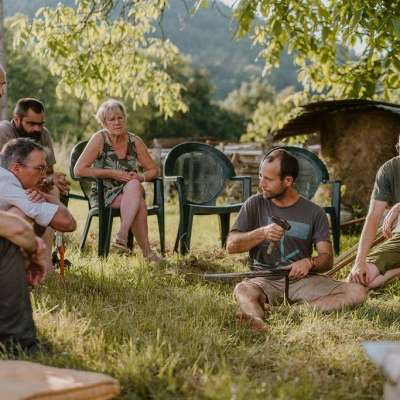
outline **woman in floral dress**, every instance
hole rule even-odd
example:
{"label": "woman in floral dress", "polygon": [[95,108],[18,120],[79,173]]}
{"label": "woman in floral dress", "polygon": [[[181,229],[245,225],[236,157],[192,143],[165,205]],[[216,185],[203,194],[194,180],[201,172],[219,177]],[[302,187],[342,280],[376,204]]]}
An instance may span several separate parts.
{"label": "woman in floral dress", "polygon": [[[106,206],[120,209],[121,219],[121,224],[118,234],[111,244],[112,248],[122,253],[130,253],[127,244],[128,234],[131,229],[142,252],[145,259],[156,263],[160,263],[165,261],[152,251],[148,239],[147,206],[144,198],[145,194],[142,182],[150,181],[159,176],[159,170],[148,151],[147,147],[139,137],[126,131],[126,108],[122,103],[116,100],[111,99],[102,103],[95,117],[104,128],[93,135],[77,162],[74,169],[75,175],[79,177],[91,177],[102,178],[104,183],[105,202]],[[97,193],[95,187],[93,187],[90,200],[92,206],[97,205]],[[143,173],[137,171],[138,164],[142,167]]]}

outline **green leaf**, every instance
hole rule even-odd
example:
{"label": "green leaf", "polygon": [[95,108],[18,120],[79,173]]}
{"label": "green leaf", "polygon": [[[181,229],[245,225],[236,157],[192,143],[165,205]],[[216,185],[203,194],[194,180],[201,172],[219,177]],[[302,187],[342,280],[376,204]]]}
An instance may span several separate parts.
{"label": "green leaf", "polygon": [[396,57],[392,57],[392,62],[395,69],[400,72],[400,60]]}
{"label": "green leaf", "polygon": [[352,30],[354,30],[359,23],[362,17],[363,11],[364,10],[360,10],[356,12],[352,17],[349,24],[349,28]]}
{"label": "green leaf", "polygon": [[324,42],[326,41],[329,36],[331,32],[331,29],[325,26],[324,26],[322,30],[322,38]]}
{"label": "green leaf", "polygon": [[275,20],[272,26],[272,30],[275,36],[279,37],[280,36],[282,32],[282,28],[281,24],[279,20],[275,19]]}
{"label": "green leaf", "polygon": [[393,25],[394,31],[398,39],[399,37],[400,39],[400,20],[399,20],[395,18],[391,18],[391,21]]}

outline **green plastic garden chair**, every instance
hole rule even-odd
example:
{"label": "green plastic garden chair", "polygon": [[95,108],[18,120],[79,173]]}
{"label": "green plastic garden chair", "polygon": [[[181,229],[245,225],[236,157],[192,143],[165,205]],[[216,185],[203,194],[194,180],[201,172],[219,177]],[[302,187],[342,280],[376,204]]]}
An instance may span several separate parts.
{"label": "green plastic garden chair", "polygon": [[[79,182],[83,195],[84,196],[71,194],[71,198],[86,200],[89,208],[88,214],[80,243],[79,250],[83,250],[93,217],[99,217],[98,248],[98,254],[100,257],[107,256],[109,251],[113,220],[116,217],[120,217],[120,210],[105,206],[104,201],[103,183],[101,178],[88,178],[90,177],[80,178],[76,177],[74,173],[74,167],[78,159],[82,153],[88,142],[83,141],[75,145],[71,153],[69,163],[70,174],[72,179]],[[164,195],[163,182],[162,178],[157,178],[151,181],[154,185],[153,204],[147,207],[148,211],[148,215],[156,215],[158,220],[161,253],[165,254],[165,233],[164,210]],[[97,184],[98,198],[98,207],[91,207],[89,200],[90,189],[93,183]],[[128,247],[132,248],[133,242],[133,236],[131,231],[128,238]]]}
{"label": "green plastic garden chair", "polygon": [[[179,203],[179,213],[180,217],[177,236],[174,249],[185,255],[190,249],[193,220],[194,215],[219,215],[221,247],[225,247],[230,225],[230,214],[239,211],[243,203],[251,194],[251,178],[247,176],[237,176],[230,160],[219,150],[209,145],[195,142],[190,142],[177,145],[167,154],[164,165],[164,180],[174,182],[177,191]],[[240,203],[217,205],[217,200],[220,196],[228,181],[236,181],[241,183],[242,194]]]}
{"label": "green plastic garden chair", "polygon": [[341,180],[331,180],[329,174],[325,165],[317,155],[305,149],[293,146],[279,146],[272,149],[264,156],[260,166],[266,157],[273,151],[277,149],[282,148],[293,154],[299,160],[299,174],[294,183],[294,187],[299,194],[307,199],[311,200],[314,196],[321,184],[327,185],[331,185],[332,189],[330,198],[331,200],[330,205],[322,207],[330,215],[332,236],[333,240],[333,247],[336,255],[340,254],[340,213],[341,197],[340,193],[341,187]]}

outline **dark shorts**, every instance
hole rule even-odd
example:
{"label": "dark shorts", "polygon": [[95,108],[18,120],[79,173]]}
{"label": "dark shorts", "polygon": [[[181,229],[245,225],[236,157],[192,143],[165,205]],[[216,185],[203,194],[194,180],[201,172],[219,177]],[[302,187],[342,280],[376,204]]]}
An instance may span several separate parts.
{"label": "dark shorts", "polygon": [[[314,276],[309,276],[303,279],[289,281],[289,300],[295,302],[310,302],[323,296],[329,295],[335,288],[344,283],[340,281],[334,280],[328,277],[320,275],[312,275]],[[260,277],[245,280],[248,282],[255,284],[261,288],[267,297],[269,304],[278,303],[284,301],[284,291],[285,279],[271,280]]]}
{"label": "dark shorts", "polygon": [[400,268],[400,233],[395,233],[392,237],[386,241],[373,251],[367,256],[367,262],[371,263],[377,266],[379,270],[383,275],[389,270]]}

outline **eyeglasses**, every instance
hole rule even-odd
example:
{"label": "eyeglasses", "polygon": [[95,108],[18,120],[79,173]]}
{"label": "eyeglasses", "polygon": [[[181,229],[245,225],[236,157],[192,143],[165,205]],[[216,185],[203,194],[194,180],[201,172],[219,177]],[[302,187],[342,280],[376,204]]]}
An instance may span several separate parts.
{"label": "eyeglasses", "polygon": [[399,143],[395,145],[396,150],[400,155],[400,144]]}
{"label": "eyeglasses", "polygon": [[28,166],[33,168],[37,170],[42,174],[46,173],[46,172],[48,168],[48,166],[47,165],[41,166],[37,166],[29,164],[26,164],[23,166],[27,167],[28,167]]}
{"label": "eyeglasses", "polygon": [[4,89],[8,88],[7,87],[7,82],[3,82],[5,83],[0,84],[0,86]]}

